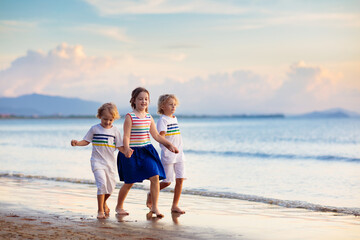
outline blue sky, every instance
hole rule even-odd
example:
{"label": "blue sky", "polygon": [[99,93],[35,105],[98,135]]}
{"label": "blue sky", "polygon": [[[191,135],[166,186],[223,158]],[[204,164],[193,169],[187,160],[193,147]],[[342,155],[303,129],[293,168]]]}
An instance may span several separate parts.
{"label": "blue sky", "polygon": [[234,1],[184,0],[180,1],[150,0],[145,1],[77,0],[48,1],[42,0],[0,0],[0,97],[12,97],[32,93],[72,97],[102,102],[113,101],[120,107],[127,106],[132,89],[142,85],[150,90],[152,104],[156,104],[159,94],[174,93],[179,97],[181,104],[177,111],[184,113],[215,114],[268,113],[300,113],[338,107],[360,112],[360,1],[314,1],[270,0]]}

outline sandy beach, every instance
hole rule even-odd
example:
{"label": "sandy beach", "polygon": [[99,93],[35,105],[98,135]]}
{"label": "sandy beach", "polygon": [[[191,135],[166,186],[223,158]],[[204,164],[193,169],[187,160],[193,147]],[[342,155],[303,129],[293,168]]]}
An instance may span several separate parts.
{"label": "sandy beach", "polygon": [[165,216],[162,220],[150,215],[145,205],[146,190],[132,189],[126,201],[126,209],[130,212],[130,216],[116,216],[113,210],[115,208],[118,188],[110,198],[108,204],[112,211],[109,218],[104,220],[96,220],[96,211],[95,186],[84,184],[78,184],[45,180],[1,177],[0,182],[0,228],[0,239],[126,239],[355,239],[360,239],[360,218],[352,215],[348,215],[324,212],[316,212],[303,209],[294,209],[253,202],[230,199],[185,195],[181,199],[181,205],[186,211],[186,215],[172,214],[170,210],[172,194],[163,191],[160,195],[160,207]]}

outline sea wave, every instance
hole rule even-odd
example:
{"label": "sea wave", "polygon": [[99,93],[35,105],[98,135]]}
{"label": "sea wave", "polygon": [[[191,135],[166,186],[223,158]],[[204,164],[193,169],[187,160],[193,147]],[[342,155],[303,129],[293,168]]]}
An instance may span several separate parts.
{"label": "sea wave", "polygon": [[183,151],[188,154],[209,155],[231,156],[244,157],[262,158],[269,159],[309,159],[313,160],[332,161],[340,161],[355,162],[359,162],[360,164],[360,158],[348,157],[344,156],[326,155],[308,155],[286,154],[277,154],[258,152],[251,152],[229,151],[213,151],[197,150],[188,149]]}
{"label": "sea wave", "polygon": [[[182,193],[185,194],[198,196],[211,197],[234,199],[256,202],[264,203],[289,208],[298,208],[322,212],[331,212],[335,213],[351,215],[360,216],[360,208],[338,207],[309,203],[304,201],[288,200],[284,200],[260,196],[243,194],[228,192],[222,192],[208,191],[204,189],[183,189]],[[33,175],[27,175],[19,173],[0,173],[0,177],[42,180],[63,182],[81,184],[95,184],[95,180],[78,179],[74,178],[52,177]],[[134,184],[133,188],[147,190],[147,187],[139,184]],[[169,189],[165,189],[161,191],[170,192],[174,190]],[[123,184],[117,184],[117,187],[121,187]]]}

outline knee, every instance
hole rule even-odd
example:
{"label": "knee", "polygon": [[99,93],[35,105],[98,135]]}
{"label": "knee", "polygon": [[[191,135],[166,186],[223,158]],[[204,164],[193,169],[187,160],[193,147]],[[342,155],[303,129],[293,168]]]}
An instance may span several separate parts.
{"label": "knee", "polygon": [[159,177],[160,176],[156,175],[149,178],[149,179],[151,183],[159,183]]}

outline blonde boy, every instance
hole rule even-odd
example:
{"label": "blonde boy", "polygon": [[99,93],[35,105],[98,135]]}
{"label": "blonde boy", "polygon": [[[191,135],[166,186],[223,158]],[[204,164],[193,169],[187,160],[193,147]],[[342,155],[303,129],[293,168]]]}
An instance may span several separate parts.
{"label": "blonde boy", "polygon": [[158,104],[158,112],[161,116],[157,122],[157,129],[159,133],[163,136],[176,147],[178,148],[179,152],[178,154],[171,152],[165,147],[160,143],[161,151],[161,161],[165,169],[166,177],[160,184],[160,190],[165,188],[169,186],[172,182],[176,182],[174,190],[174,196],[171,211],[182,214],[186,213],[181,209],[178,206],[179,201],[182,190],[183,180],[186,179],[185,168],[184,164],[185,158],[183,151],[183,146],[182,139],[179,128],[177,119],[174,115],[177,106],[179,102],[175,95],[171,94],[166,94],[159,97]]}
{"label": "blonde boy", "polygon": [[115,104],[111,103],[104,103],[98,110],[97,118],[101,120],[100,124],[93,125],[81,141],[74,140],[70,141],[72,146],[87,146],[91,141],[92,145],[91,166],[95,179],[97,188],[98,213],[97,218],[102,219],[106,218],[109,214],[110,211],[105,201],[108,199],[115,188],[116,183],[117,169],[116,159],[114,155],[116,148],[123,151],[123,143],[119,129],[113,125],[114,120],[119,119],[120,117]]}

